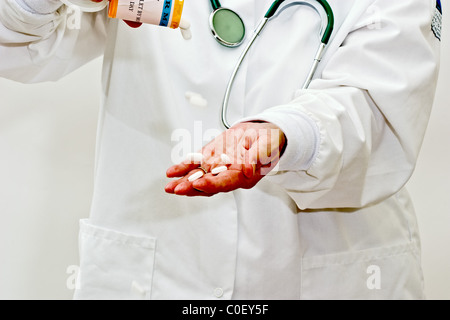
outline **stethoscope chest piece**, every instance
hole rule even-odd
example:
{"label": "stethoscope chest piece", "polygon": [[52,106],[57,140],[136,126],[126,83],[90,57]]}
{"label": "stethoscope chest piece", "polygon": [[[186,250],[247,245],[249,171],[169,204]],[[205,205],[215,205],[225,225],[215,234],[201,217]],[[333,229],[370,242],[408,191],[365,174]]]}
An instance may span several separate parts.
{"label": "stethoscope chest piece", "polygon": [[221,44],[227,47],[237,47],[244,41],[245,37],[245,28],[244,23],[240,16],[235,12],[231,10],[226,8],[220,7],[212,12],[210,16],[210,27],[214,37]]}

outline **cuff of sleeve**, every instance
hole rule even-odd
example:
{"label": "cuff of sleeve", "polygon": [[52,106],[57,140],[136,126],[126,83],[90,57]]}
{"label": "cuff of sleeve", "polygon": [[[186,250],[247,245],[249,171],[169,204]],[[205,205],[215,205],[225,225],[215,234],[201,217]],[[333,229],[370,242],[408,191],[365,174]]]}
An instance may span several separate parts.
{"label": "cuff of sleeve", "polygon": [[43,14],[35,12],[31,12],[21,6],[26,4],[25,3],[19,4],[18,0],[2,0],[0,3],[0,20],[4,27],[14,32],[27,36],[30,42],[46,39],[52,35],[66,16],[63,12],[56,11],[47,14]]}
{"label": "cuff of sleeve", "polygon": [[269,122],[279,127],[285,135],[287,141],[287,145],[279,163],[279,170],[284,171],[304,171],[309,169],[317,155],[320,143],[320,132],[317,123],[310,117],[302,112],[293,109],[288,107],[276,107],[267,110],[260,114],[242,119],[238,122],[262,121]]}
{"label": "cuff of sleeve", "polygon": [[25,10],[31,13],[40,14],[47,14],[52,13],[59,9],[62,5],[62,2],[59,0],[16,0],[17,4],[23,8]]}

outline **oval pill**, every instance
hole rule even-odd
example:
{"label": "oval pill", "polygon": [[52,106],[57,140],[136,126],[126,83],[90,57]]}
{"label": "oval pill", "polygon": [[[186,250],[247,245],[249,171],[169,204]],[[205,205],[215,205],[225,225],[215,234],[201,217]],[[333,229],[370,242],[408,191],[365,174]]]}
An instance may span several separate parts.
{"label": "oval pill", "polygon": [[221,161],[226,164],[230,164],[232,163],[230,157],[226,154],[221,154]]}
{"label": "oval pill", "polygon": [[204,175],[204,172],[202,171],[197,171],[188,178],[189,181],[192,182],[199,179],[200,178]]}
{"label": "oval pill", "polygon": [[206,108],[208,105],[208,101],[201,96],[199,95],[194,95],[190,97],[189,101],[191,105],[197,107],[202,108]]}
{"label": "oval pill", "polygon": [[213,169],[212,169],[211,173],[214,175],[215,175],[228,170],[229,169],[225,166],[219,166],[221,167],[217,167]]}
{"label": "oval pill", "polygon": [[203,160],[203,154],[199,153],[188,153],[186,157],[186,161],[188,161],[194,163],[201,163]]}
{"label": "oval pill", "polygon": [[190,23],[187,19],[181,18],[179,26],[182,29],[189,29],[190,27]]}
{"label": "oval pill", "polygon": [[201,96],[201,94],[191,91],[186,91],[185,94],[186,99],[188,99],[188,101],[191,97],[196,96]]}
{"label": "oval pill", "polygon": [[190,40],[192,38],[192,34],[190,30],[191,29],[182,29],[180,28],[181,33],[184,40]]}
{"label": "oval pill", "polygon": [[190,22],[185,19],[181,19],[179,27],[182,35],[185,40],[189,40],[192,38],[192,34],[190,28]]}

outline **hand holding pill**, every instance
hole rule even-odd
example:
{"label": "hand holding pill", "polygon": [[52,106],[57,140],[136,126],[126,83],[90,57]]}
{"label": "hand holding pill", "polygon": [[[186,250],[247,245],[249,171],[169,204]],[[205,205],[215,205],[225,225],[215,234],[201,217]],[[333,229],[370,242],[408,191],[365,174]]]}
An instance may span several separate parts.
{"label": "hand holding pill", "polygon": [[229,192],[241,188],[248,189],[253,187],[267,174],[275,167],[278,162],[286,144],[286,139],[282,131],[273,124],[264,122],[246,122],[237,125],[225,131],[204,147],[201,152],[188,154],[185,161],[169,168],[166,173],[168,178],[180,178],[167,184],[164,190],[168,193],[187,196],[211,196],[223,192]]}

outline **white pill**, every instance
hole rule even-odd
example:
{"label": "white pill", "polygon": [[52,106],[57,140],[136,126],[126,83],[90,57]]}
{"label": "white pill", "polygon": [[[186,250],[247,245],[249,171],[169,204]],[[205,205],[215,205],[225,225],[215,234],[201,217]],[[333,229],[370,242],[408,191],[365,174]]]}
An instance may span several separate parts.
{"label": "white pill", "polygon": [[189,153],[186,157],[186,161],[188,161],[194,163],[201,163],[203,160],[204,159],[203,154],[199,153]]}
{"label": "white pill", "polygon": [[209,105],[208,104],[207,100],[202,97],[203,96],[197,95],[193,95],[189,100],[191,105],[197,107],[201,108],[205,108]]}
{"label": "white pill", "polygon": [[202,95],[198,93],[190,91],[186,91],[185,94],[186,99],[187,99],[192,106],[202,108],[206,108],[208,104],[208,101],[202,97]]}
{"label": "white pill", "polygon": [[225,166],[219,166],[221,167],[217,167],[211,170],[211,173],[214,175],[216,175],[220,173],[228,170],[229,169]]}
{"label": "white pill", "polygon": [[136,293],[142,296],[145,296],[146,292],[146,291],[140,284],[135,281],[133,281],[131,286],[132,292]]}
{"label": "white pill", "polygon": [[190,100],[192,98],[190,97],[196,96],[200,96],[201,98],[201,94],[191,91],[186,91],[185,94],[186,99]]}
{"label": "white pill", "polygon": [[204,172],[202,171],[197,171],[188,178],[189,181],[192,182],[199,179],[200,178],[204,175]]}
{"label": "white pill", "polygon": [[186,19],[182,18],[180,21],[179,27],[182,29],[189,29],[190,27],[190,22]]}
{"label": "white pill", "polygon": [[190,40],[192,37],[192,33],[191,33],[190,29],[180,29],[182,36],[184,40]]}
{"label": "white pill", "polygon": [[181,19],[179,27],[182,35],[185,40],[189,40],[192,38],[192,34],[190,28],[190,24],[187,20],[183,19]]}
{"label": "white pill", "polygon": [[231,164],[232,162],[230,158],[227,154],[221,154],[221,161],[225,164]]}

